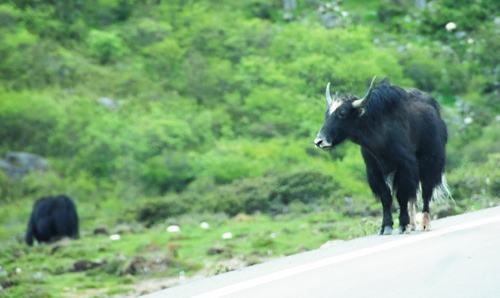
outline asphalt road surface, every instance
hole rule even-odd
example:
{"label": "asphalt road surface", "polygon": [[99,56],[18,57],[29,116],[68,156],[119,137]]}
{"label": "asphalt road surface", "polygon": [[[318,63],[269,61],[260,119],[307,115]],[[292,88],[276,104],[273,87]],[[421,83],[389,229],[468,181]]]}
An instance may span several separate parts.
{"label": "asphalt road surface", "polygon": [[454,298],[500,298],[500,206],[431,222],[433,231],[425,232],[415,232],[409,235],[370,236],[348,241],[336,243],[330,247],[291,256],[167,289],[145,296],[149,298],[171,297],[180,298],[214,298],[218,297],[231,298],[294,298],[349,297],[390,298],[427,298],[431,297]]}

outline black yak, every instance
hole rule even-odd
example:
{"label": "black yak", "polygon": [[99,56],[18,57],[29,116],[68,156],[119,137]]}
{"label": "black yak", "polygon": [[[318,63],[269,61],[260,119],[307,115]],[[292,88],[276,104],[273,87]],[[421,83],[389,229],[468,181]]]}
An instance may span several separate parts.
{"label": "black yak", "polygon": [[432,197],[450,195],[443,175],[446,156],[445,147],[448,137],[446,124],[441,117],[439,104],[434,98],[416,89],[407,90],[391,84],[388,78],[384,79],[373,89],[376,75],[372,81],[367,93],[362,99],[348,94],[331,96],[328,83],[326,91],[327,108],[324,123],[314,141],[317,148],[328,150],[348,139],[361,146],[361,151],[366,167],[368,183],[375,196],[380,199],[383,207],[383,222],[379,234],[391,234],[393,223],[391,208],[394,192],[400,207],[399,224],[399,233],[408,233],[415,228],[415,218],[414,203],[420,190],[423,200],[423,209],[422,230],[430,230],[430,214],[429,204]]}
{"label": "black yak", "polygon": [[39,243],[44,242],[52,242],[64,237],[79,238],[78,217],[75,205],[72,199],[64,195],[60,195],[58,196],[42,198],[36,201],[33,207],[25,238],[27,245],[32,246],[34,237]]}

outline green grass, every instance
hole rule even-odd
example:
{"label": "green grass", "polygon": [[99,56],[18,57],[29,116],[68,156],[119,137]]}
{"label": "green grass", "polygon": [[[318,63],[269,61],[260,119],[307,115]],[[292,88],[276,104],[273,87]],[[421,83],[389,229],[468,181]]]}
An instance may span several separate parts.
{"label": "green grass", "polygon": [[[28,247],[18,239],[12,238],[1,243],[0,264],[8,275],[0,277],[0,282],[12,281],[16,284],[0,292],[4,297],[56,297],[93,295],[97,296],[105,294],[110,295],[127,292],[133,289],[132,284],[146,278],[174,277],[184,274],[189,277],[203,269],[208,276],[235,269],[223,262],[238,258],[245,265],[260,263],[266,260],[318,248],[327,241],[334,239],[348,239],[353,236],[359,236],[360,225],[365,224],[357,218],[352,218],[328,211],[323,211],[309,214],[297,213],[277,216],[273,219],[269,215],[239,216],[231,219],[223,215],[186,215],[135,233],[122,234],[120,240],[113,241],[106,235],[93,236],[89,230],[84,230],[80,239],[71,241],[54,251],[54,245],[37,245]],[[105,262],[101,267],[82,272],[70,272],[75,261],[86,260],[90,262]],[[127,270],[135,256],[143,257],[149,270],[145,272],[141,271],[133,275],[127,274]],[[181,227],[180,233],[169,233],[165,230],[171,222]],[[202,221],[209,223],[210,228],[205,230],[199,226]],[[230,239],[222,239],[222,234],[229,232],[234,236]],[[378,221],[373,217],[369,222]],[[156,267],[155,260],[161,264]]]}

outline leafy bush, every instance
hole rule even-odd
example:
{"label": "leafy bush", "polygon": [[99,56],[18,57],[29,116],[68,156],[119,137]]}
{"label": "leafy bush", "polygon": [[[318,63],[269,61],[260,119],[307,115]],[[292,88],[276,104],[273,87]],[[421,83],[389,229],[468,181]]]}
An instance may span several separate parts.
{"label": "leafy bush", "polygon": [[116,62],[123,58],[129,51],[124,42],[118,35],[112,32],[102,31],[96,30],[92,30],[89,34],[87,41],[89,47],[89,51],[90,55],[98,60],[102,64],[106,64]]}
{"label": "leafy bush", "polygon": [[449,22],[455,22],[457,25],[457,30],[464,31],[474,31],[496,11],[500,8],[499,2],[491,1],[480,1],[482,0],[466,1],[441,0],[429,2],[422,16],[422,20],[420,28],[421,33],[430,34],[435,36],[447,40],[448,34],[445,29],[445,25]]}
{"label": "leafy bush", "polygon": [[50,67],[50,55],[48,54],[51,44],[39,40],[37,36],[32,34],[24,28],[21,27],[13,32],[9,32],[4,30],[0,30],[0,55],[3,57],[0,62],[0,80],[7,82],[6,86],[10,89],[20,90],[27,88],[38,88],[45,87],[53,83],[56,75]]}
{"label": "leafy bush", "polygon": [[334,183],[331,176],[316,172],[300,172],[281,176],[277,179],[276,185],[273,189],[271,195],[271,200],[275,202],[279,202],[284,204],[288,204],[296,200],[305,203],[312,203],[319,199],[331,196],[338,187],[338,184]]}
{"label": "leafy bush", "polygon": [[175,195],[167,196],[163,198],[158,198],[146,201],[139,206],[132,208],[134,209],[127,212],[132,212],[136,214],[136,221],[145,222],[148,226],[156,222],[163,221],[168,218],[173,216],[177,216],[185,213],[190,211],[189,203],[179,199],[179,197]]}
{"label": "leafy bush", "polygon": [[177,152],[171,152],[161,156],[156,156],[149,159],[143,166],[143,178],[146,184],[146,188],[149,193],[154,193],[153,189],[157,189],[159,193],[163,193],[169,190],[173,190],[178,192],[183,190],[195,177],[194,168],[192,164],[192,158],[188,155]]}
{"label": "leafy bush", "polygon": [[380,2],[377,12],[377,15],[380,21],[386,23],[393,25],[398,23],[394,22],[394,19],[406,15],[408,12],[408,8],[406,5],[408,1],[400,1],[384,0]]}
{"label": "leafy bush", "polygon": [[123,32],[124,38],[130,48],[136,50],[141,51],[142,48],[164,41],[169,35],[172,31],[172,26],[168,23],[164,22],[160,22],[156,20],[149,18],[143,18],[139,20],[135,23],[123,27]]}
{"label": "leafy bush", "polygon": [[455,200],[468,200],[475,195],[491,197],[500,197],[500,171],[498,170],[500,165],[500,154],[495,153],[488,155],[488,161],[480,166],[475,166],[472,164],[465,165],[453,171],[449,177],[449,181],[452,195]]}
{"label": "leafy bush", "polygon": [[19,93],[9,92],[2,92],[0,89],[0,95],[2,99],[0,102],[0,133],[0,139],[2,139],[2,148],[5,153],[7,150],[18,151],[26,151],[43,155],[51,154],[54,148],[51,145],[50,141],[58,128],[60,119],[63,118],[63,112],[54,101],[44,95],[31,95],[26,92]]}
{"label": "leafy bush", "polygon": [[9,30],[14,32],[17,28],[22,17],[22,12],[13,6],[9,4],[0,4],[0,28],[4,28]]}
{"label": "leafy bush", "polygon": [[293,174],[287,174],[275,176],[235,180],[231,184],[217,186],[214,180],[208,179],[199,179],[195,181],[181,194],[172,194],[160,199],[149,200],[136,210],[136,220],[151,223],[184,213],[197,212],[225,213],[231,216],[241,213],[252,214],[256,212],[284,212],[288,208],[282,208],[297,201],[307,204],[312,204],[322,199],[330,197],[337,189],[338,185],[334,183],[331,176],[315,172],[298,172]]}

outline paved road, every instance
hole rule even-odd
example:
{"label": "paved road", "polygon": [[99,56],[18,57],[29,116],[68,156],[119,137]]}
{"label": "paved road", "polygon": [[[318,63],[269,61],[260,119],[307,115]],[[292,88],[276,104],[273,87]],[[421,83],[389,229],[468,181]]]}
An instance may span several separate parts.
{"label": "paved road", "polygon": [[447,218],[433,222],[433,230],[429,232],[416,232],[409,235],[371,236],[343,242],[330,247],[283,258],[273,261],[164,290],[145,296],[149,298],[171,297],[180,298],[214,298],[218,297],[231,298],[288,298],[355,297],[386,298],[440,297],[467,298],[473,297],[488,298],[500,298],[500,206],[484,210]]}

